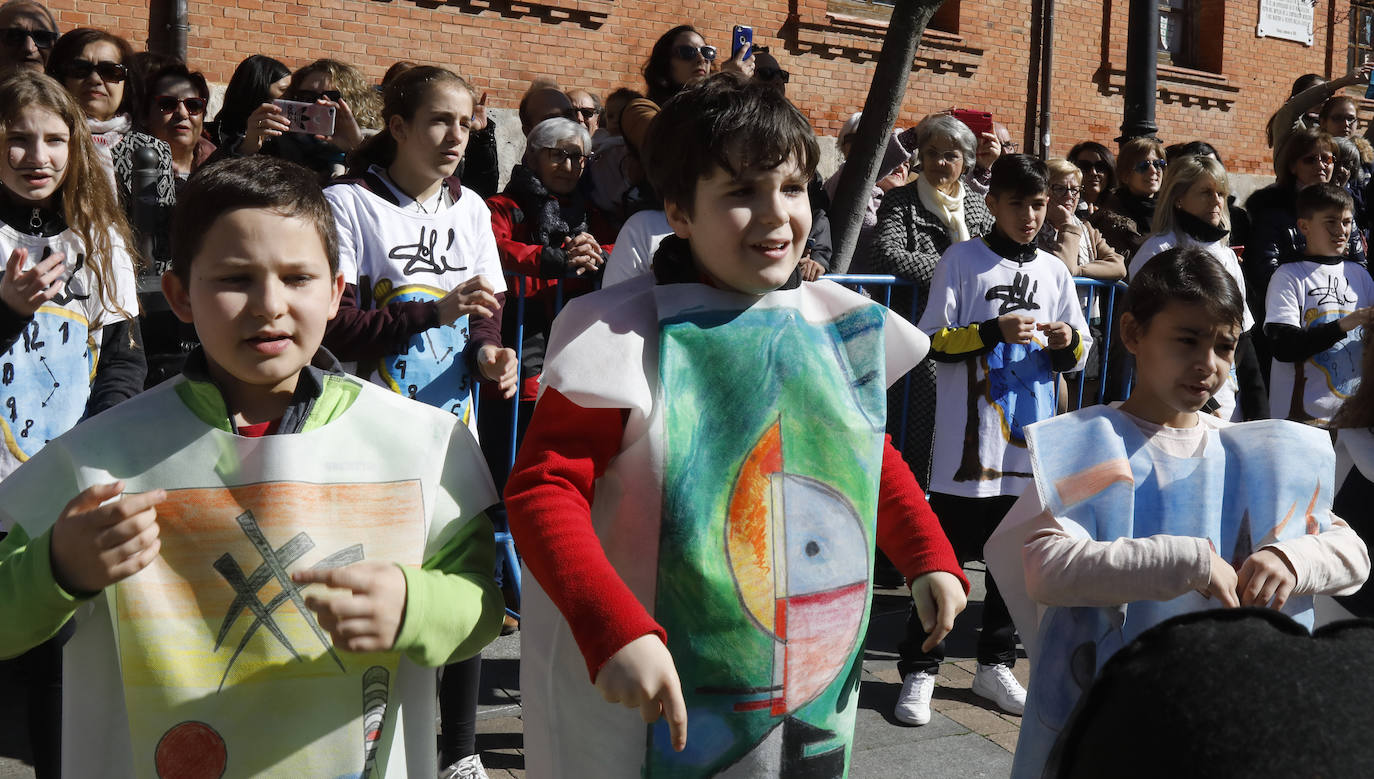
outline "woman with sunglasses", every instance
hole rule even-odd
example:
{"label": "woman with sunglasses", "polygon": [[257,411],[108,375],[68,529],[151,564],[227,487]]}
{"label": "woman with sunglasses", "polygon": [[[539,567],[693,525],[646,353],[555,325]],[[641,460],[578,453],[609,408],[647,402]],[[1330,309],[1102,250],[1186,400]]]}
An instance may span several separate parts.
{"label": "woman with sunglasses", "polygon": [[41,3],[34,0],[9,0],[0,6],[0,74],[8,72],[11,68],[24,67],[43,72],[51,50],[58,38],[57,25],[52,13]]}
{"label": "woman with sunglasses", "polygon": [[147,77],[145,106],[141,114],[141,124],[150,134],[168,144],[172,154],[174,169],[179,182],[184,182],[187,177],[207,161],[216,148],[215,144],[203,134],[205,116],[209,95],[207,82],[201,73],[189,71],[182,63],[174,63],[155,70]]}
{"label": "woman with sunglasses", "polygon": [[[688,84],[703,79],[711,73],[719,51],[714,47],[706,45],[704,38],[690,25],[680,25],[669,30],[656,41],[642,72],[646,83],[648,98],[661,106]],[[744,60],[742,51],[715,67],[720,70],[733,70],[752,77],[755,65],[753,57]]]}
{"label": "woman with sunglasses", "polygon": [[[1262,318],[1264,299],[1272,273],[1284,258],[1301,252],[1305,245],[1296,228],[1296,194],[1309,185],[1330,182],[1335,169],[1337,146],[1331,136],[1314,128],[1301,128],[1290,133],[1275,155],[1276,182],[1253,193],[1245,203],[1251,219],[1251,237],[1244,254],[1247,290],[1256,318]],[[1348,258],[1363,265],[1365,257],[1360,240],[1347,243]],[[1263,348],[1262,339],[1256,339],[1257,347]]]}
{"label": "woman with sunglasses", "polygon": [[1097,211],[1091,216],[1091,222],[1115,250],[1128,259],[1135,253],[1151,229],[1155,210],[1155,197],[1159,190],[1166,165],[1165,152],[1162,144],[1155,138],[1132,138],[1121,143],[1116,169],[1119,185],[1099,198]]}
{"label": "woman with sunglasses", "polygon": [[1105,194],[1113,190],[1117,184],[1115,171],[1116,163],[1115,157],[1107,147],[1094,141],[1086,141],[1076,144],[1070,151],[1066,158],[1080,170],[1082,178],[1076,214],[1081,219],[1089,219],[1097,210],[1099,202]]}
{"label": "woman with sunglasses", "polygon": [[[138,101],[138,85],[132,81],[127,63],[133,58],[132,48],[124,39],[105,31],[91,28],[77,28],[61,36],[54,45],[46,71],[66,87],[85,114],[95,145],[137,233],[154,238],[154,258],[160,265],[170,261],[164,240],[175,201],[175,175],[170,146],[151,135],[135,130],[132,112]],[[135,165],[146,148],[156,156],[154,186],[152,191],[135,193]],[[135,194],[148,201],[136,202]]]}

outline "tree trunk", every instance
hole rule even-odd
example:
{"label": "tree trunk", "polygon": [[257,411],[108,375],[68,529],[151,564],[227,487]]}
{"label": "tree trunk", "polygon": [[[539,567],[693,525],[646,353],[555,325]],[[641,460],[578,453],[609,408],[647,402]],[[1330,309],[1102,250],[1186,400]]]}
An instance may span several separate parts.
{"label": "tree trunk", "polygon": [[843,273],[850,267],[864,211],[877,178],[878,169],[903,102],[916,51],[925,28],[943,0],[896,0],[888,29],[876,65],[873,79],[863,110],[863,114],[832,203],[831,224],[834,238],[832,272]]}

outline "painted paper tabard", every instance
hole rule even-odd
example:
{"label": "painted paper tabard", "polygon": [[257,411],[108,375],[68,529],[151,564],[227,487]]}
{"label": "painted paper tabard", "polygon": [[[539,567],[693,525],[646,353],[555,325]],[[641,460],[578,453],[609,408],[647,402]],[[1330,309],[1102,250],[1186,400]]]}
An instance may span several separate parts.
{"label": "painted paper tabard", "polygon": [[[1034,425],[1027,432],[1037,487],[1045,507],[1075,536],[1107,541],[1163,534],[1207,539],[1214,550],[1238,571],[1251,553],[1271,543],[1329,530],[1334,458],[1327,432],[1281,419],[1258,421],[1208,431],[1202,456],[1176,458],[1149,444],[1141,430],[1118,409],[1096,407]],[[1191,592],[1168,601],[1137,601],[1117,607],[1048,607],[1040,619],[1027,705],[1012,776],[1035,777],[1073,710],[1105,661],[1144,630],[1173,616],[1215,607],[1199,593]],[[1291,597],[1282,611],[1310,628],[1312,623],[1312,597]],[[1003,590],[1026,586],[1007,577]]]}
{"label": "painted paper tabard", "polygon": [[162,545],[159,558],[145,570],[115,587],[115,608],[120,663],[138,776],[190,779],[256,775],[268,769],[282,776],[371,777],[374,764],[385,765],[385,745],[395,736],[394,707],[387,708],[397,674],[397,654],[340,653],[304,603],[304,593],[289,580],[291,571],[335,567],[370,558],[418,565],[426,528],[419,482],[326,485],[274,482],[235,487],[172,490],[158,510]]}
{"label": "painted paper tabard", "polygon": [[650,777],[842,777],[847,769],[867,619],[885,405],[883,308],[867,304],[823,323],[809,322],[795,309],[754,307],[743,311],[694,310],[660,320],[660,373],[666,394],[664,499],[655,608],[683,683],[691,727],[685,752],[673,752],[663,722],[651,728],[645,774]]}
{"label": "painted paper tabard", "polygon": [[[472,411],[473,382],[462,355],[469,339],[469,320],[465,314],[453,323],[428,329],[410,336],[402,353],[389,355],[378,361],[374,377],[376,381],[400,394],[438,408],[444,409],[457,416],[471,429],[474,425]],[[374,294],[378,308],[399,301],[433,302],[442,299],[447,293],[444,289],[415,284],[395,286],[385,278],[375,286]]]}

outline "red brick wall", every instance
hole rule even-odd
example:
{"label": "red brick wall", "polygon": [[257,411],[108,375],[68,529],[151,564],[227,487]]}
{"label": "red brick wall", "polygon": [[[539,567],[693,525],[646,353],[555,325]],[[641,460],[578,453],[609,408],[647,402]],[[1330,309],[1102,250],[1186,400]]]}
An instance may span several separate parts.
{"label": "red brick wall", "polygon": [[[685,21],[695,24],[709,42],[727,51],[732,24],[752,24],[758,44],[769,45],[792,76],[788,91],[822,134],[834,136],[844,118],[863,104],[881,40],[883,26],[827,16],[827,0],[748,2],[560,0],[458,0],[445,4],[407,0],[191,0],[189,59],[213,81],[226,82],[237,62],[251,53],[267,53],[295,66],[326,55],[351,62],[376,79],[397,58],[447,65],[467,76],[497,107],[513,107],[532,77],[547,73],[566,87],[587,88],[602,94],[622,85],[643,89],[639,70],[654,40],[667,28]],[[1348,4],[1337,0],[1317,5],[1314,46],[1256,37],[1257,1],[1204,0],[1204,61],[1220,75],[1161,71],[1158,122],[1165,142],[1205,139],[1215,143],[1234,172],[1268,173],[1271,169],[1263,132],[1265,119],[1281,104],[1294,77],[1305,72],[1341,75],[1345,66]],[[1032,61],[1033,3],[1026,0],[971,0],[960,4],[956,34],[929,32],[921,46],[903,114],[904,125],[931,111],[955,106],[987,109],[1029,143],[1027,94],[1039,94]],[[1051,153],[1063,154],[1078,139],[1109,142],[1119,133],[1128,0],[1056,0]],[[147,43],[149,0],[49,0],[63,29],[86,24],[113,29],[140,47]]]}

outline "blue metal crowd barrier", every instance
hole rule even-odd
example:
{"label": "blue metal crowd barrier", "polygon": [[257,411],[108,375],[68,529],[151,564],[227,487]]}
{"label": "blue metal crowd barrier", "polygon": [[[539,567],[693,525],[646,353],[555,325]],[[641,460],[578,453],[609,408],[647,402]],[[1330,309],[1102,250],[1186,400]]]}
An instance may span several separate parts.
{"label": "blue metal crowd barrier", "polygon": [[[1115,308],[1118,294],[1126,289],[1125,282],[1105,282],[1084,278],[1075,278],[1075,285],[1086,292],[1084,317],[1089,320],[1096,301],[1105,296],[1101,310],[1102,343],[1099,349],[1099,378],[1095,400],[1099,404],[1104,401]],[[859,291],[891,309],[893,289],[914,287],[914,282],[888,275],[868,274],[834,274],[824,278]],[[517,364],[523,364],[523,350],[527,284],[525,275],[507,272],[506,276],[507,286],[507,305],[514,305],[516,314],[513,347],[517,354]],[[518,598],[521,591],[520,570],[515,545],[508,531],[497,532],[497,539]],[[509,450],[505,465],[508,474],[513,467],[521,436],[519,420],[522,402],[517,388],[517,400],[511,404],[509,427],[506,434]],[[894,445],[900,450],[905,444],[906,423],[910,405],[911,379],[909,375],[903,379],[902,401],[896,413],[900,416],[901,422],[894,437]],[[918,321],[917,296],[913,294],[907,311],[898,311],[913,323]],[[1086,382],[1079,373],[1074,409],[1082,407]],[[561,284],[556,291],[555,310],[561,310],[564,301]],[[1056,384],[1056,405],[1058,400],[1058,388]],[[508,609],[513,616],[520,616]]]}

